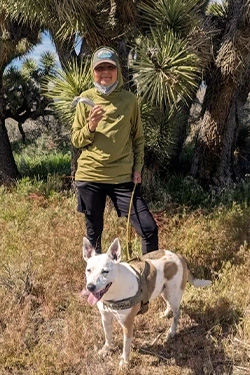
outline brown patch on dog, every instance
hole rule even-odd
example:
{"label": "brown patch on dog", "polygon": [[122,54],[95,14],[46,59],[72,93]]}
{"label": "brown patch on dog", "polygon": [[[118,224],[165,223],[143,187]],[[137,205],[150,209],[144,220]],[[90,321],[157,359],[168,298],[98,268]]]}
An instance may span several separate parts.
{"label": "brown patch on dog", "polygon": [[126,318],[122,325],[123,326],[123,330],[124,336],[126,336],[128,338],[132,338],[133,334],[133,325],[135,317],[138,313],[142,304],[138,303],[132,307],[130,312]]}
{"label": "brown patch on dog", "polygon": [[144,296],[143,300],[149,300],[155,288],[156,279],[157,273],[156,267],[149,261],[145,261],[147,260],[145,259],[141,260],[134,260],[131,262],[131,266],[141,275],[143,274],[145,279],[146,288],[145,292],[147,293]]}
{"label": "brown patch on dog", "polygon": [[166,255],[165,250],[157,250],[152,252],[151,252],[144,255],[143,255],[142,259],[147,260],[154,260],[159,259],[165,256]]}
{"label": "brown patch on dog", "polygon": [[146,279],[148,299],[150,299],[151,296],[155,288],[156,281],[157,271],[156,267],[150,262],[146,262],[147,269],[146,270]]}
{"label": "brown patch on dog", "polygon": [[188,271],[187,262],[185,258],[181,255],[178,255],[179,258],[182,264],[183,268],[183,272],[181,285],[181,289],[184,290],[186,286],[188,278]]}
{"label": "brown patch on dog", "polygon": [[175,262],[171,262],[168,261],[164,262],[164,273],[165,279],[170,280],[174,277],[173,276],[177,273],[178,268],[176,263]]}

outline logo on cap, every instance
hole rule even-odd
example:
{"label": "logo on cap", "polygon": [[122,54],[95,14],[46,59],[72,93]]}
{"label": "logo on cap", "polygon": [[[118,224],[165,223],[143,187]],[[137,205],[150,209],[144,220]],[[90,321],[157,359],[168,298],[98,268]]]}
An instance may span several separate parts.
{"label": "logo on cap", "polygon": [[102,50],[98,52],[97,57],[100,59],[110,59],[112,57],[113,53],[111,51],[107,50]]}

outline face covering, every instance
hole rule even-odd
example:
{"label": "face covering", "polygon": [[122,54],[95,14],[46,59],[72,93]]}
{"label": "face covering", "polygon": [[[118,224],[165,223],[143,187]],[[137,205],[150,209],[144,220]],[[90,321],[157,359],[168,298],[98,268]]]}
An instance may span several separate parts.
{"label": "face covering", "polygon": [[111,85],[109,85],[105,86],[94,82],[94,85],[98,91],[100,93],[108,96],[110,94],[114,91],[118,84],[118,81],[117,81]]}

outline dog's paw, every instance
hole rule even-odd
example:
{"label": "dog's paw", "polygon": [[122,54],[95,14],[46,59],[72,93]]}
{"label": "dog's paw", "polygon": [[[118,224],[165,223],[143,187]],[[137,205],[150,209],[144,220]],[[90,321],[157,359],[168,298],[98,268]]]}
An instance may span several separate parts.
{"label": "dog's paw", "polygon": [[98,355],[103,358],[107,356],[112,349],[112,348],[106,345],[105,345],[98,351]]}
{"label": "dog's paw", "polygon": [[165,341],[167,342],[174,338],[174,337],[176,333],[177,332],[173,331],[170,329],[167,334],[166,337]]}
{"label": "dog's paw", "polygon": [[120,361],[119,366],[119,371],[125,373],[129,370],[129,363],[130,362],[126,361],[122,358]]}
{"label": "dog's paw", "polygon": [[174,315],[173,314],[171,309],[166,309],[165,311],[159,314],[160,316],[160,318],[170,318]]}

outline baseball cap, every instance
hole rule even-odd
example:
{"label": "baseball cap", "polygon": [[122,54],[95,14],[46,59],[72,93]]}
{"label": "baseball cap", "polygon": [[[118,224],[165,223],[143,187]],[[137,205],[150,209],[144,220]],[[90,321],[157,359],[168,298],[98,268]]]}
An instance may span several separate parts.
{"label": "baseball cap", "polygon": [[109,63],[115,66],[119,65],[118,64],[118,59],[116,54],[113,50],[106,47],[104,47],[99,49],[94,53],[93,60],[93,68],[94,68],[100,64],[103,63]]}

